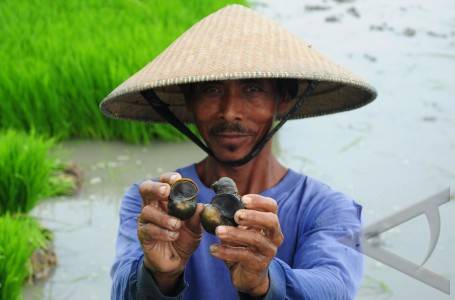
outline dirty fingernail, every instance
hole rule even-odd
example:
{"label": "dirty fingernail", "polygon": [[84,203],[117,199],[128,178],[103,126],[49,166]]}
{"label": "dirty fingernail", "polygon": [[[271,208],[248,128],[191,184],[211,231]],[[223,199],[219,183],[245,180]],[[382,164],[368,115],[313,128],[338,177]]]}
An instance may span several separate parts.
{"label": "dirty fingernail", "polygon": [[251,202],[251,198],[247,196],[243,196],[245,197],[242,197],[242,202],[246,205],[250,204]]}
{"label": "dirty fingernail", "polygon": [[216,229],[216,233],[218,234],[222,234],[227,232],[227,230],[225,226],[217,226]]}
{"label": "dirty fingernail", "polygon": [[238,211],[235,215],[236,220],[237,222],[245,219],[246,215],[245,212],[241,211]]}
{"label": "dirty fingernail", "polygon": [[159,187],[159,191],[160,195],[164,197],[166,194],[167,187],[165,185],[161,185],[163,186]]}
{"label": "dirty fingernail", "polygon": [[214,245],[210,245],[210,250],[212,253],[216,253],[218,250],[219,249],[217,245],[213,244]]}
{"label": "dirty fingernail", "polygon": [[175,218],[170,218],[172,219],[169,219],[168,223],[171,228],[176,229],[178,225],[179,221],[179,220]]}
{"label": "dirty fingernail", "polygon": [[178,232],[169,231],[168,234],[170,238],[176,238],[178,234]]}

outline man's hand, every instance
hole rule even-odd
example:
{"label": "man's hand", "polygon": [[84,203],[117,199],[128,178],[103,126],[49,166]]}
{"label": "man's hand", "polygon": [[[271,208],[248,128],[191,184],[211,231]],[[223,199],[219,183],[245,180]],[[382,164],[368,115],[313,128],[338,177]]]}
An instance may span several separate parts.
{"label": "man's hand", "polygon": [[277,249],[283,241],[284,237],[281,230],[277,213],[277,204],[275,200],[270,198],[254,194],[242,196],[243,203],[247,209],[242,209],[236,212],[235,219],[239,225],[238,227],[226,226],[218,226],[216,230],[216,235],[221,239],[221,245],[211,245],[211,251],[212,255],[225,261],[230,269],[233,285],[240,291],[255,296],[262,296],[267,293],[269,286],[268,267],[272,258],[276,255]]}
{"label": "man's hand", "polygon": [[182,177],[179,173],[171,172],[160,175],[160,182],[146,181],[141,184],[139,189],[143,200],[143,207],[140,215],[138,219],[138,237],[141,243],[144,253],[144,263],[145,267],[151,270],[160,289],[164,293],[171,291],[182,273],[189,258],[198,246],[201,239],[200,213],[204,207],[200,204],[198,204],[196,211],[191,219],[184,221],[178,219],[167,214],[168,197],[170,192],[170,185]]}

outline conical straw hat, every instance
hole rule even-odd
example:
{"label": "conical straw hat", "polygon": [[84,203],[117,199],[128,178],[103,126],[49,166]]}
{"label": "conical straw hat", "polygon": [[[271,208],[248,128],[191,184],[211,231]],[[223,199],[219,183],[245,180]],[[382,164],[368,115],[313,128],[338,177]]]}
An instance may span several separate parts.
{"label": "conical straw hat", "polygon": [[358,108],[372,101],[376,96],[376,90],[362,79],[323,56],[309,44],[294,35],[279,24],[241,5],[229,5],[204,18],[189,29],[156,58],[110,93],[100,104],[101,109],[105,115],[113,118],[160,122],[166,122],[154,110],[143,97],[140,92],[152,88],[163,101],[168,104],[171,111],[183,122],[192,122],[192,117],[185,107],[183,95],[178,85],[182,84],[205,81],[256,78],[288,78],[299,79],[299,91],[302,92],[307,80],[318,81],[317,88],[305,102],[300,110],[292,118],[302,118],[323,115]]}

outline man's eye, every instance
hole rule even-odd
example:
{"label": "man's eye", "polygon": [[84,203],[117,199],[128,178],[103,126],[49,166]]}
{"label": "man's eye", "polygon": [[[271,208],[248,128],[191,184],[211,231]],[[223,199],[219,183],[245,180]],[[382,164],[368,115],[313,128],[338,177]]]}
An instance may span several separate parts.
{"label": "man's eye", "polygon": [[260,92],[264,91],[264,90],[261,86],[255,85],[248,85],[247,87],[246,85],[245,91],[249,93],[253,93]]}
{"label": "man's eye", "polygon": [[216,94],[220,92],[220,89],[216,86],[206,86],[201,89],[202,93],[207,94]]}

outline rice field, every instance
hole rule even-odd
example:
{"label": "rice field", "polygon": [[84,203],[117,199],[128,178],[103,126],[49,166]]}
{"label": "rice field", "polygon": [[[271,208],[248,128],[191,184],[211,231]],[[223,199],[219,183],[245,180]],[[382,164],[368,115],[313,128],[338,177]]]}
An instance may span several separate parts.
{"label": "rice field", "polygon": [[25,133],[9,129],[0,131],[0,300],[12,300],[21,299],[22,289],[24,282],[32,273],[30,258],[36,249],[44,247],[49,241],[50,237],[35,219],[26,215],[42,198],[66,193],[73,188],[73,184],[59,174],[64,166],[61,162],[50,156],[49,152],[54,145],[54,140],[42,137],[33,132]]}
{"label": "rice field", "polygon": [[246,1],[218,0],[180,0],[158,1],[120,0],[102,1],[94,0],[80,1],[76,0],[62,1],[25,1],[3,0],[0,4],[0,60],[2,64],[0,71],[0,128],[12,128],[40,133],[57,139],[78,138],[113,140],[122,140],[133,143],[145,143],[154,138],[169,140],[182,139],[181,135],[169,126],[131,122],[108,120],[99,111],[98,104],[111,90],[155,57],[186,29],[204,16],[229,3]]}
{"label": "rice field", "polygon": [[72,188],[72,183],[59,178],[58,173],[62,169],[62,165],[56,158],[52,158],[49,153],[54,144],[54,140],[41,137],[34,133],[28,134],[11,130],[0,132],[0,215],[7,213],[25,213],[31,210],[37,203],[41,199],[54,195],[63,194]]}
{"label": "rice field", "polygon": [[54,145],[54,140],[42,137],[33,132],[25,133],[9,129],[5,131],[0,131],[0,300],[10,300],[21,299],[21,292],[25,279],[32,274],[30,259],[34,251],[46,245],[50,237],[34,218],[28,217],[26,213],[36,206],[39,201],[47,197],[68,193],[69,190],[74,190],[74,182],[61,175],[64,165],[48,153]]}
{"label": "rice field", "polygon": [[38,248],[43,247],[46,243],[46,235],[36,220],[30,217],[24,216],[13,216],[7,214],[0,217],[0,300],[14,300],[21,299],[22,287],[25,281],[31,273],[31,267],[29,259],[34,251]]}
{"label": "rice field", "polygon": [[105,140],[120,140],[132,143],[147,143],[152,139],[179,140],[185,137],[168,125],[111,120],[104,117],[98,108],[101,100],[114,88],[151,60],[171,43],[174,39],[204,16],[230,3],[247,3],[239,0],[172,0],[168,1],[136,0],[39,1],[33,0],[20,1],[4,0],[0,3],[0,59],[1,63],[0,74],[0,300],[12,300],[21,299],[23,284],[31,273],[30,258],[35,250],[44,246],[48,237],[37,221],[27,215],[42,199],[68,193],[77,189],[75,181],[64,174],[65,165],[50,155],[50,151],[58,141],[75,138]]}

